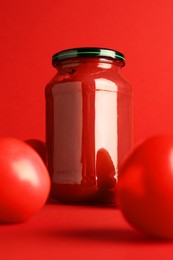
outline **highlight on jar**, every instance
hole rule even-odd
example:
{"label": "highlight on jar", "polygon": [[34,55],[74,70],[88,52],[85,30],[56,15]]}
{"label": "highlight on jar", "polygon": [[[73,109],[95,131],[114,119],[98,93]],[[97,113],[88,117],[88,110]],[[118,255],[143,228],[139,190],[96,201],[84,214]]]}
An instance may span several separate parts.
{"label": "highlight on jar", "polygon": [[116,186],[119,166],[132,147],[132,86],[121,76],[121,70],[125,63],[125,58],[123,54],[114,50],[102,48],[89,47],[89,48],[68,49],[57,53],[52,57],[52,64],[57,69],[57,73],[47,85],[45,90],[46,102],[46,135],[47,157],[47,164],[52,183],[51,196],[62,203],[85,203],[116,204]]}

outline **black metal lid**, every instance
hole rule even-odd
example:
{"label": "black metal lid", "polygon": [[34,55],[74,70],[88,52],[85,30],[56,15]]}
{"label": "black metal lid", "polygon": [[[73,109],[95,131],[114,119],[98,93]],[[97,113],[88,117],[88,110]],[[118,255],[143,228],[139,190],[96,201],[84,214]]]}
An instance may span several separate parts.
{"label": "black metal lid", "polygon": [[125,64],[125,58],[123,54],[117,51],[111,49],[94,47],[84,47],[80,48],[76,48],[63,50],[59,52],[54,54],[52,57],[52,65],[55,67],[58,61],[70,58],[83,57],[102,57],[109,58],[117,60],[121,62],[123,67]]}

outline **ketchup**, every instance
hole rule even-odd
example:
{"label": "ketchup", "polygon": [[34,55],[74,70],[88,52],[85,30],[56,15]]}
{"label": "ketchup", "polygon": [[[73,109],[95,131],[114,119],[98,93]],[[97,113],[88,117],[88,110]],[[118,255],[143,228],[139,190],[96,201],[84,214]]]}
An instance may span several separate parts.
{"label": "ketchup", "polygon": [[87,203],[116,204],[116,186],[118,175],[118,169],[125,157],[132,147],[132,89],[128,82],[124,80],[120,74],[120,70],[125,64],[124,54],[110,49],[90,47],[86,48],[69,49],[56,53],[52,58],[52,64],[57,69],[57,73],[48,84],[45,91],[46,99],[46,135],[47,157],[47,165],[52,181],[51,196],[62,203]]}

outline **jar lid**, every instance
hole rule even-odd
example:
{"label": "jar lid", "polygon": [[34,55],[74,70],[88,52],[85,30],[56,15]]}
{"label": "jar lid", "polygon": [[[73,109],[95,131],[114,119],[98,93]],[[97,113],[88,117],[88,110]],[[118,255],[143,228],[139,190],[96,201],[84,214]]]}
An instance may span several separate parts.
{"label": "jar lid", "polygon": [[102,57],[109,58],[117,60],[121,62],[123,67],[125,64],[125,58],[123,54],[117,51],[111,49],[94,47],[85,47],[81,48],[76,48],[63,50],[59,52],[54,54],[52,57],[52,65],[55,66],[56,66],[57,61],[58,61],[70,58],[83,57]]}

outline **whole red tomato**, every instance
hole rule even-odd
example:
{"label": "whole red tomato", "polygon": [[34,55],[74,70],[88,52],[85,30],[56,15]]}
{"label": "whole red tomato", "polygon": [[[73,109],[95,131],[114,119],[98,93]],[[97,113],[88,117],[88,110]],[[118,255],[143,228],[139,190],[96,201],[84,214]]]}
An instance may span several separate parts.
{"label": "whole red tomato", "polygon": [[39,210],[45,203],[47,199],[50,189],[50,179],[46,168],[42,160],[38,154],[28,145],[24,142],[10,137],[1,137],[0,140],[0,223],[14,223],[21,222],[26,220]]}
{"label": "whole red tomato", "polygon": [[137,147],[125,162],[120,170],[117,191],[117,197],[119,206],[124,216],[129,223],[138,230],[148,235],[159,238],[173,239],[173,136],[159,136],[150,138]]}

